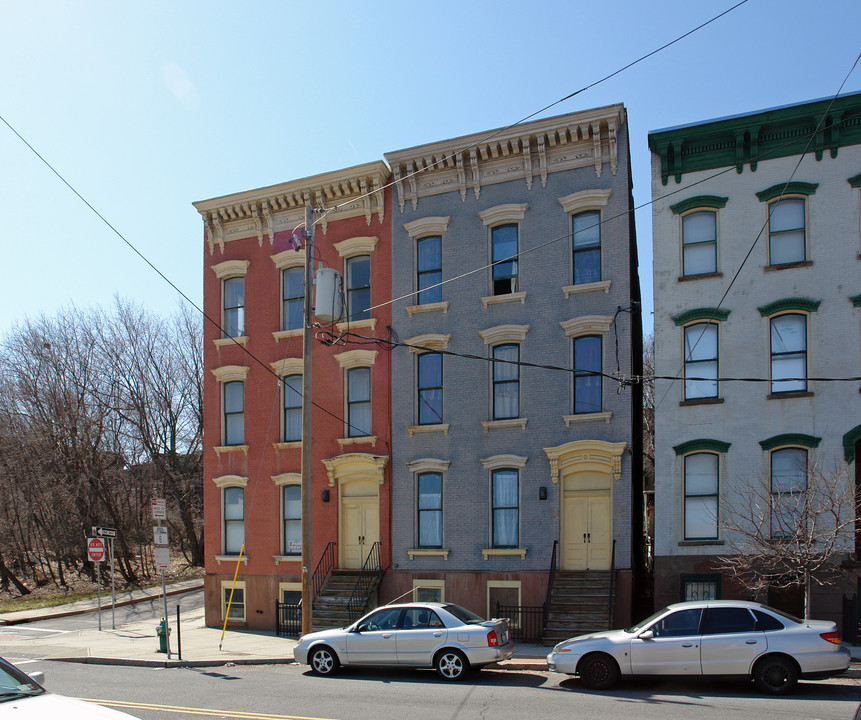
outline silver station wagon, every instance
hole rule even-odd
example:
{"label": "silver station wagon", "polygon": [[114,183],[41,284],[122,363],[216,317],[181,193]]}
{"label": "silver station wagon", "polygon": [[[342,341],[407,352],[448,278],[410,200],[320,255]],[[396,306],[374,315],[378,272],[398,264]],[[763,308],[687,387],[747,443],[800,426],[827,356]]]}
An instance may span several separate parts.
{"label": "silver station wagon", "polygon": [[741,676],[751,678],[762,692],[776,695],[791,692],[799,679],[821,679],[840,674],[849,667],[850,657],[848,650],[841,646],[836,624],[830,621],[802,620],[764,605],[752,602],[715,600],[672,604],[631,628],[579,636],[557,644],[546,659],[550,670],[580,676],[583,684],[592,689],[606,689],[615,685],[620,676],[659,675],[695,676]]}
{"label": "silver station wagon", "polygon": [[331,675],[342,665],[433,667],[444,680],[460,680],[469,670],[511,658],[514,648],[507,621],[503,619],[485,620],[467,609],[450,603],[424,602],[388,605],[377,609],[345,628],[314,632],[301,637],[294,649],[294,660],[301,664],[308,664],[313,672],[319,675]]}

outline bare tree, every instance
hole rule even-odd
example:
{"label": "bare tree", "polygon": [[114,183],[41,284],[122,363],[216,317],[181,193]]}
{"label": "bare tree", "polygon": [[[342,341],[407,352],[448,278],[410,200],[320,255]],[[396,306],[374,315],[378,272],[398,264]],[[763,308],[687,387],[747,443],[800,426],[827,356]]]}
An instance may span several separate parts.
{"label": "bare tree", "polygon": [[173,540],[192,564],[202,564],[203,556],[200,450],[202,431],[202,344],[199,324],[186,312],[166,321],[118,300],[113,311],[68,309],[51,318],[43,317],[25,321],[6,334],[0,352],[0,491],[5,501],[0,506],[0,588],[28,592],[28,584],[65,586],[68,572],[94,572],[86,557],[84,539],[95,524],[117,527],[117,570],[128,583],[136,582],[152,542],[149,500],[157,494],[167,496]]}
{"label": "bare tree", "polygon": [[833,584],[840,575],[839,555],[849,552],[854,528],[854,494],[845,463],[835,463],[835,468],[828,471],[805,461],[802,466],[786,474],[782,479],[757,477],[741,481],[734,487],[733,498],[719,520],[728,550],[716,560],[716,569],[732,578],[756,596],[773,589],[802,588],[804,593],[804,615],[809,618],[811,586]]}

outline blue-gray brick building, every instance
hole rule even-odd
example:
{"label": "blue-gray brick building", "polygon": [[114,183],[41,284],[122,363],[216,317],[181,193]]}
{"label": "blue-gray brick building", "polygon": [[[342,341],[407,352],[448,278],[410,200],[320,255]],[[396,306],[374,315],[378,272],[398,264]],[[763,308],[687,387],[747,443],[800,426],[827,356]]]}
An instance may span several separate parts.
{"label": "blue-gray brick building", "polygon": [[[552,564],[556,569],[554,614],[568,623],[564,632],[627,620],[643,564],[641,428],[642,393],[629,379],[641,373],[642,355],[640,304],[626,112],[622,105],[611,105],[385,154],[395,181],[392,242],[392,323],[398,346],[392,353],[392,571],[386,590],[393,597],[414,589],[417,597],[458,602],[482,614],[497,615],[497,606],[542,606],[546,600]],[[603,617],[575,603],[591,593],[602,597]],[[572,595],[564,601],[566,578]]]}

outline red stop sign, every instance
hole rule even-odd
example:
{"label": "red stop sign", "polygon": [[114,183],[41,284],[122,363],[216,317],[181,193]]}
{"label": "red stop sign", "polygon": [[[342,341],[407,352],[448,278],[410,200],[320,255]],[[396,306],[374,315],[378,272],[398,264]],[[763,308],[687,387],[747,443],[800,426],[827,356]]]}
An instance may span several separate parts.
{"label": "red stop sign", "polygon": [[104,540],[100,538],[89,538],[87,541],[87,550],[89,559],[93,562],[99,562],[104,560],[105,554],[105,547]]}

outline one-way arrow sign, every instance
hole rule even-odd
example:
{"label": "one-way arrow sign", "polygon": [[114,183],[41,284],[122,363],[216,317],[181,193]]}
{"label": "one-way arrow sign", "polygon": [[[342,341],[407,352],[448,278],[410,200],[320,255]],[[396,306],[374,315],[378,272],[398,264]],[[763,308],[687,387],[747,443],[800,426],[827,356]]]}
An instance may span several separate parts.
{"label": "one-way arrow sign", "polygon": [[108,528],[92,526],[92,532],[93,536],[98,537],[102,537],[113,538],[117,537],[117,530],[113,528]]}

